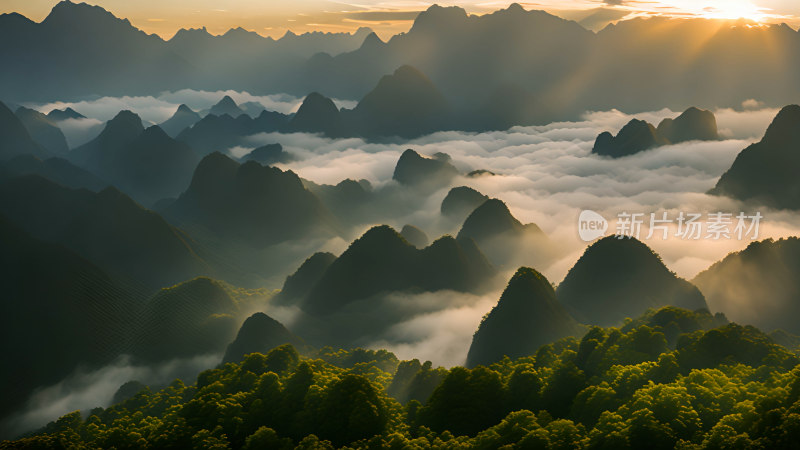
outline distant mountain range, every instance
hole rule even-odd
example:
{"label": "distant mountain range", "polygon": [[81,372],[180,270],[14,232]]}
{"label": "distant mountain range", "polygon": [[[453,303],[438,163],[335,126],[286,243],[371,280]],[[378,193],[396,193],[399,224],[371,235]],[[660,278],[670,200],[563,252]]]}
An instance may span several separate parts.
{"label": "distant mountain range", "polygon": [[139,116],[129,111],[122,111],[115,118],[108,122],[98,137],[70,152],[69,158],[78,165],[89,170],[102,179],[108,180],[146,206],[152,206],[155,202],[164,198],[175,198],[185,189],[200,158],[186,143],[175,140],[169,136],[158,125],[145,129]]}
{"label": "distant mountain range", "polygon": [[[541,11],[526,11],[517,3],[488,15],[470,16],[462,8],[433,6],[419,14],[410,30],[384,42],[365,28],[352,35],[315,33],[298,36],[289,34],[276,41],[238,28],[216,38],[204,30],[182,30],[169,41],[142,32],[100,8],[65,1],[56,5],[48,17],[38,24],[18,14],[0,15],[0,97],[9,101],[71,99],[93,95],[151,94],[184,88],[245,90],[257,93],[287,93],[304,96],[314,91],[334,98],[363,99],[363,104],[353,111],[361,134],[392,134],[419,134],[446,126],[468,129],[491,129],[574,118],[585,111],[618,108],[627,112],[682,107],[688,104],[735,107],[750,98],[777,105],[800,100],[797,93],[800,74],[800,34],[786,25],[752,26],[745,22],[649,18],[623,21],[595,33],[578,24]],[[391,113],[372,117],[372,111],[387,108],[403,119],[392,125]],[[388,95],[367,95],[376,86]],[[769,51],[763,51],[763,42],[769,42]]]}
{"label": "distant mountain range", "polygon": [[16,13],[0,15],[0,61],[5,69],[0,75],[0,98],[33,100],[72,99],[89,95],[115,95],[124,90],[126,94],[152,94],[165,89],[201,88],[213,90],[235,88],[261,91],[276,78],[291,76],[284,70],[299,66],[314,54],[322,51],[334,54],[357,49],[371,30],[364,28],[354,34],[340,33],[310,33],[299,35],[288,33],[280,39],[265,38],[242,29],[231,30],[220,36],[213,36],[204,29],[179,31],[169,42],[155,35],[148,35],[132,26],[128,20],[117,18],[98,6],[61,1],[40,24]]}

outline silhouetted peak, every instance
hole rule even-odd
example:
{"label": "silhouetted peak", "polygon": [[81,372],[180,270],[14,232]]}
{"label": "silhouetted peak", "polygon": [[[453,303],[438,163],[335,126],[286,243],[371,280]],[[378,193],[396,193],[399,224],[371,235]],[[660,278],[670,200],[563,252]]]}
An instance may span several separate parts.
{"label": "silhouetted peak", "polygon": [[412,149],[406,149],[401,155],[399,161],[408,160],[416,160],[423,159],[423,158],[419,153]]}
{"label": "silhouetted peak", "polygon": [[425,30],[440,30],[463,23],[467,20],[468,16],[467,11],[458,6],[444,7],[435,4],[419,14],[415,20],[410,32]]}
{"label": "silhouetted peak", "polygon": [[23,15],[16,12],[9,13],[0,14],[0,23],[3,27],[14,28],[22,26],[34,25],[36,23],[34,21]]}
{"label": "silhouetted peak", "polygon": [[592,150],[592,153],[606,156],[619,157],[631,155],[660,145],[666,144],[669,142],[661,136],[653,125],[645,121],[634,118],[623,127],[616,136],[610,136],[610,133],[603,133],[598,137]]}
{"label": "silhouetted peak", "polygon": [[194,113],[194,111],[185,104],[181,104],[176,111],[176,115],[178,113]]}
{"label": "silhouetted peak", "polygon": [[635,238],[626,238],[621,239],[617,236],[606,236],[588,247],[584,254],[584,257],[600,260],[607,258],[612,260],[629,256],[641,259],[642,258],[658,260],[659,258],[646,244]]}
{"label": "silhouetted peak", "polygon": [[242,329],[245,333],[250,331],[252,329],[260,328],[283,327],[279,322],[262,312],[257,312],[244,321]]}
{"label": "silhouetted peak", "polygon": [[42,25],[57,26],[63,25],[72,28],[79,28],[89,25],[95,26],[101,23],[115,22],[130,26],[130,22],[126,19],[119,19],[110,12],[99,6],[91,5],[84,3],[74,3],[68,0],[64,0],[55,5],[49,14],[42,23]]}
{"label": "silhouetted peak", "polygon": [[712,112],[694,107],[690,107],[675,119],[668,118],[663,120],[658,126],[657,131],[660,137],[672,143],[677,143],[695,140],[715,140],[719,139],[716,118]]}
{"label": "silhouetted peak", "polygon": [[429,183],[437,184],[449,181],[459,173],[453,165],[449,163],[449,156],[445,157],[441,155],[434,157],[424,157],[412,149],[407,149],[401,156],[396,165],[392,178],[402,184],[411,185],[415,185]]}
{"label": "silhouetted peak", "polygon": [[781,109],[768,128],[762,141],[768,144],[773,144],[788,145],[800,143],[800,106],[796,105],[790,105]]}
{"label": "silhouetted peak", "polygon": [[375,32],[371,32],[371,33],[367,35],[362,44],[360,49],[373,49],[382,48],[385,44]]}
{"label": "silhouetted peak", "polygon": [[634,238],[607,236],[590,245],[558,286],[559,300],[573,309],[580,319],[592,324],[607,325],[618,323],[626,317],[634,317],[643,313],[648,308],[658,308],[669,305],[695,310],[707,307],[703,296],[696,287],[672,273],[664,264],[659,255],[644,243]]}
{"label": "silhouetted peak", "polygon": [[361,36],[367,36],[375,32],[369,27],[359,27],[352,35],[356,37]]}
{"label": "silhouetted peak", "polygon": [[201,39],[212,38],[214,37],[207,29],[204,25],[202,28],[182,28],[176,32],[176,34],[169,41],[178,41],[184,39]]}
{"label": "silhouetted peak", "polygon": [[321,94],[317,92],[312,92],[305,98],[301,107],[305,106],[308,108],[323,108],[330,109],[332,108],[338,111],[338,109],[330,98],[326,97]]}
{"label": "silhouetted peak", "polygon": [[205,189],[226,182],[231,181],[235,178],[235,174],[241,165],[227,156],[219,152],[213,152],[204,157],[200,162],[195,170],[189,190]]}
{"label": "silhouetted peak", "polygon": [[83,119],[87,118],[70,107],[68,107],[63,110],[54,109],[47,114],[51,119],[58,121],[70,119]]}
{"label": "silhouetted peak", "polygon": [[333,101],[317,92],[312,92],[306,97],[295,115],[290,122],[290,126],[293,131],[310,132],[321,132],[328,136],[333,137],[341,136],[343,132],[340,114],[339,110]]}
{"label": "silhouetted peak", "polygon": [[526,267],[520,267],[509,281],[498,303],[498,307],[510,306],[515,304],[536,303],[555,300],[555,293],[553,288],[549,281],[540,273],[534,269]]}
{"label": "silhouetted peak", "polygon": [[257,33],[250,31],[247,30],[242,27],[236,27],[228,30],[223,36],[247,35],[252,34],[257,34]]}
{"label": "silhouetted peak", "polygon": [[236,363],[240,361],[248,354],[256,352],[266,354],[274,348],[284,344],[302,345],[302,341],[285,328],[280,322],[261,312],[257,312],[246,319],[242,325],[235,339],[228,347],[223,358],[223,363]]}
{"label": "silhouetted peak", "polygon": [[459,186],[451,189],[442,202],[440,209],[442,214],[456,218],[462,219],[490,198],[472,188],[465,186]]}
{"label": "silhouetted peak", "polygon": [[141,119],[139,116],[131,111],[123,110],[118,113],[113,119],[108,122],[103,133],[110,133],[114,134],[123,133],[128,134],[137,133],[135,134],[141,133],[144,129]]}
{"label": "silhouetted peak", "polygon": [[227,108],[232,107],[238,107],[238,106],[234,100],[229,95],[225,95],[215,106],[223,107]]}
{"label": "silhouetted peak", "polygon": [[505,203],[498,199],[493,198],[486,201],[473,211],[466,219],[458,235],[459,238],[468,237],[479,239],[509,232],[521,232],[524,226],[513,216]]}
{"label": "silhouetted peak", "polygon": [[641,130],[648,129],[650,124],[646,121],[634,118],[627,123],[620,132],[621,134],[623,130]]}
{"label": "silhouetted peak", "polygon": [[520,267],[509,281],[497,304],[484,318],[474,336],[466,361],[467,367],[491,364],[507,356],[513,359],[534,354],[540,346],[569,335],[580,333],[580,327],[558,301],[552,285],[542,274],[532,268]]}
{"label": "silhouetted peak", "polygon": [[508,11],[517,12],[525,12],[525,9],[518,3],[513,3],[508,6],[506,10]]}
{"label": "silhouetted peak", "polygon": [[364,248],[384,248],[394,246],[408,246],[408,244],[402,236],[394,229],[387,225],[379,225],[371,228],[367,231],[359,238],[351,244],[351,248],[363,247]]}

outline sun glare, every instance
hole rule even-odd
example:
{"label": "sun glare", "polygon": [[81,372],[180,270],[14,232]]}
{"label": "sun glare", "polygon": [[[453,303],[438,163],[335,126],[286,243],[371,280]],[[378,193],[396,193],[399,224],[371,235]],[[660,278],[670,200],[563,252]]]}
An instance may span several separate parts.
{"label": "sun glare", "polygon": [[760,22],[764,20],[767,16],[764,9],[757,6],[748,0],[719,0],[721,1],[708,2],[702,8],[700,15],[713,19],[725,19],[729,20],[744,19]]}

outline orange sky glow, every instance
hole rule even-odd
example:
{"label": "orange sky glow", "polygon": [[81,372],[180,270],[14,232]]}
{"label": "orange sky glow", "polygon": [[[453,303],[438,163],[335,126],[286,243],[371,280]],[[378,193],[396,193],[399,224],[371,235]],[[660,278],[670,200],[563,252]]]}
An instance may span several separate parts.
{"label": "orange sky glow", "polygon": [[[206,27],[213,34],[221,34],[231,28],[241,27],[265,36],[280,37],[290,30],[296,33],[313,31],[336,32],[353,32],[361,26],[370,27],[385,39],[409,29],[416,14],[435,2],[407,0],[357,0],[353,2],[324,0],[293,0],[289,1],[259,0],[86,0],[91,4],[99,5],[120,17],[127,18],[137,27],[149,33],[155,33],[168,40],[179,28],[195,28]],[[544,0],[535,2],[519,2],[527,9],[542,9],[566,18],[579,21],[590,20],[590,28],[598,29],[610,22],[645,15],[663,15],[679,17],[699,17],[715,19],[748,19],[763,23],[785,22],[796,28],[800,25],[800,1],[794,0]],[[42,20],[59,0],[3,0],[0,6],[0,13],[18,12],[36,21]],[[444,6],[457,5],[474,14],[482,14],[506,7],[512,2],[467,0],[460,2],[442,1],[437,3]]]}

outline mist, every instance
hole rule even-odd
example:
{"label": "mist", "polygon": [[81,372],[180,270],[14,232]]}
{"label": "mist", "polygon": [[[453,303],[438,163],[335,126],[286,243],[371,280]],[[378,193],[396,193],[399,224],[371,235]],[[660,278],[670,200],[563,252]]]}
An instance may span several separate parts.
{"label": "mist", "polygon": [[[162,123],[171,117],[182,103],[199,112],[206,112],[225,96],[230,96],[239,105],[250,102],[258,104],[268,110],[288,114],[296,112],[304,99],[287,94],[255,95],[245,91],[226,90],[210,91],[183,89],[176,91],[168,91],[155,96],[127,96],[115,97],[107,96],[71,102],[61,101],[45,103],[24,103],[23,106],[34,109],[46,114],[55,109],[72,108],[86,117],[86,119],[72,119],[59,122],[58,125],[64,133],[71,148],[84,144],[98,135],[105,123],[123,110],[130,110],[139,115],[146,126]],[[338,107],[353,108],[357,102],[349,100],[333,99]]]}
{"label": "mist", "polygon": [[[716,212],[763,214],[758,239],[783,237],[795,234],[800,222],[800,214],[751,205],[727,198],[706,195],[741,150],[760,139],[777,110],[755,109],[750,105],[737,110],[727,108],[714,111],[724,140],[709,142],[689,142],[656,148],[626,158],[610,159],[591,154],[594,139],[602,130],[616,132],[634,116],[656,124],[664,118],[677,116],[680,112],[666,109],[630,115],[616,110],[585,113],[583,121],[554,123],[546,126],[516,127],[509,130],[482,133],[440,132],[406,142],[374,143],[355,138],[334,140],[314,135],[268,133],[251,136],[248,140],[252,147],[277,142],[298,159],[290,163],[278,165],[316,183],[335,184],[345,178],[366,179],[382,193],[395,192],[388,198],[394,212],[380,221],[398,228],[407,223],[420,227],[433,239],[442,234],[456,234],[461,224],[444,221],[437,209],[450,187],[406,200],[414,207],[410,209],[397,191],[405,192],[390,178],[401,152],[410,147],[426,156],[445,151],[462,174],[477,169],[489,170],[497,176],[460,177],[451,186],[466,185],[507,203],[512,213],[523,223],[536,222],[560,249],[549,263],[535,267],[557,284],[582,253],[587,244],[578,237],[577,218],[582,210],[590,209],[603,215],[611,224],[608,234],[614,234],[616,216],[622,212],[667,214],[674,219],[679,212],[706,214]],[[750,240],[684,240],[671,236],[666,240],[653,238],[644,241],[664,258],[665,263],[680,276],[689,279],[729,253],[746,247]],[[234,150],[237,155],[247,154],[248,148],[240,147]],[[643,241],[647,234],[646,225],[641,236]]]}
{"label": "mist", "polygon": [[42,388],[33,393],[21,411],[5,419],[0,425],[0,439],[11,439],[22,433],[38,428],[68,413],[79,410],[85,415],[93,408],[109,406],[117,390],[126,382],[134,380],[156,389],[167,385],[176,379],[180,379],[187,384],[193,384],[198,373],[214,366],[221,361],[223,355],[204,355],[186,359],[178,359],[157,365],[149,366],[132,364],[129,357],[123,355],[111,364],[96,370],[79,369],[67,378],[54,385]]}

